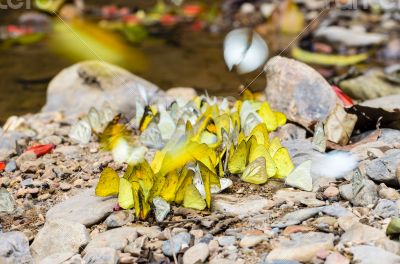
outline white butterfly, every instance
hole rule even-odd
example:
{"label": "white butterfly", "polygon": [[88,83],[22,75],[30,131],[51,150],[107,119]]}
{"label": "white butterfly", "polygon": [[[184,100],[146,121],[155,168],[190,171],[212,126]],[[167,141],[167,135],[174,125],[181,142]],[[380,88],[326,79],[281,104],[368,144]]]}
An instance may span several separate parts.
{"label": "white butterfly", "polygon": [[230,71],[236,66],[237,72],[241,74],[248,73],[255,70],[264,64],[268,58],[269,52],[267,44],[259,34],[247,28],[240,28],[232,31],[225,37],[224,44],[224,59]]}

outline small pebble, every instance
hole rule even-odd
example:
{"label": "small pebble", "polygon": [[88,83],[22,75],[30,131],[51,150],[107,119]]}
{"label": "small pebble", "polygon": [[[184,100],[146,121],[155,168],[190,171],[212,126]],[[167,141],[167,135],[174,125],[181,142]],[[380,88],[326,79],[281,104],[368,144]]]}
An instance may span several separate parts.
{"label": "small pebble", "polygon": [[246,236],[241,239],[240,244],[239,242],[240,247],[245,248],[253,247],[262,242],[265,238],[265,236],[261,235],[249,235],[251,236]]}
{"label": "small pebble", "polygon": [[63,182],[61,183],[60,184],[60,189],[63,191],[68,191],[72,188],[71,184]]}
{"label": "small pebble", "polygon": [[324,196],[329,199],[330,198],[336,198],[339,194],[339,189],[333,186],[329,186],[323,193]]}

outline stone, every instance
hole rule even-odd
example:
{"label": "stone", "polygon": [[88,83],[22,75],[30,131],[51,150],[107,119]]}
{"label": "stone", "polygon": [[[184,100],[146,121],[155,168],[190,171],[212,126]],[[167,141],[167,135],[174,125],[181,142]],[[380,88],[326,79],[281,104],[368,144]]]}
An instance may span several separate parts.
{"label": "stone", "polygon": [[129,253],[134,256],[138,258],[141,254],[142,249],[144,246],[148,241],[148,237],[146,236],[142,236],[138,238],[133,242],[128,244],[123,250],[125,253]]}
{"label": "stone", "polygon": [[195,89],[194,88],[186,87],[177,87],[175,88],[171,88],[166,91],[166,96],[171,97],[171,99],[175,100],[179,99],[183,100],[187,102],[193,99],[197,96],[197,93]]}
{"label": "stone", "polygon": [[106,247],[108,248],[112,248],[116,250],[121,250],[126,247],[129,243],[134,241],[138,237],[137,230],[132,227],[121,227],[119,228],[115,228],[99,234],[95,235],[85,249],[85,252],[88,252],[93,249],[98,248],[102,248]]}
{"label": "stone", "polygon": [[351,248],[350,247],[350,251],[353,255],[353,259],[355,263],[364,264],[388,263],[395,264],[399,264],[400,262],[400,256],[389,252],[381,248],[372,246],[364,245],[358,245],[360,246],[355,246]]}
{"label": "stone", "polygon": [[358,194],[354,198],[353,195],[352,184],[346,184],[339,187],[340,195],[345,199],[349,201],[355,206],[364,206],[373,205],[377,202],[378,198],[378,193],[377,195],[378,188],[373,181],[369,180],[364,180],[364,186]]}
{"label": "stone", "polygon": [[267,86],[265,90],[267,100],[270,104],[272,108],[285,113],[288,119],[309,128],[318,121],[323,121],[335,107],[337,100],[336,96],[328,82],[314,69],[305,64],[295,60],[278,56],[270,59],[264,69],[266,73],[267,81]]}
{"label": "stone", "polygon": [[[35,153],[28,151],[23,153],[16,159],[16,163],[18,168],[22,168],[26,171],[28,171],[29,167],[27,165],[23,166],[25,164],[23,163],[34,161],[38,158],[37,157]],[[35,163],[31,163],[32,165],[36,165]]]}
{"label": "stone", "polygon": [[10,160],[7,164],[5,168],[5,171],[8,172],[13,172],[15,171],[17,167],[16,162],[15,160]]}
{"label": "stone", "polygon": [[113,228],[120,227],[129,223],[133,221],[134,219],[133,212],[132,212],[128,210],[120,210],[122,211],[115,212],[110,215],[106,218],[105,223],[106,224],[108,228]]}
{"label": "stone", "polygon": [[14,211],[15,207],[15,202],[11,194],[4,188],[0,188],[0,213],[5,213],[10,214]]}
{"label": "stone", "polygon": [[283,141],[282,144],[289,152],[293,162],[296,166],[298,166],[303,163],[309,160],[313,160],[319,158],[317,157],[322,157],[322,153],[319,152],[314,149],[313,148],[312,142],[309,140],[304,139],[302,140],[295,140]]}
{"label": "stone", "polygon": [[325,27],[321,27],[314,32],[316,37],[325,39],[329,41],[329,43],[338,43],[346,45],[348,47],[361,47],[377,45],[385,43],[387,40],[387,36],[383,34],[366,32],[361,30],[358,30],[353,28],[349,28],[338,26],[329,26]]}
{"label": "stone", "polygon": [[209,252],[208,245],[204,243],[198,243],[186,251],[183,256],[183,264],[193,264],[204,263],[208,257],[209,256]]}
{"label": "stone", "polygon": [[272,227],[282,228],[287,227],[292,225],[296,225],[312,217],[317,214],[323,210],[323,207],[318,207],[316,208],[307,208],[298,210],[287,214],[281,219],[271,224]]}
{"label": "stone", "polygon": [[183,232],[174,236],[170,239],[168,240],[163,242],[162,247],[163,254],[172,258],[173,254],[177,254],[181,251],[183,247],[188,247],[190,243],[191,237],[189,233]]}
{"label": "stone", "polygon": [[383,218],[398,217],[399,215],[399,209],[396,203],[396,202],[390,200],[380,199],[373,212],[380,217]]}
{"label": "stone", "polygon": [[400,149],[382,157],[375,159],[368,163],[367,163],[365,168],[367,176],[376,182],[383,183],[397,187],[400,187],[399,180],[396,174],[396,170],[400,163]]}
{"label": "stone", "polygon": [[48,219],[43,228],[39,232],[35,238],[31,246],[31,251],[34,258],[37,262],[46,257],[56,253],[68,252],[72,252],[77,253],[89,243],[90,239],[89,234],[84,225],[62,219],[50,220]]}
{"label": "stone", "polygon": [[328,188],[324,190],[323,194],[326,198],[330,199],[335,198],[339,195],[339,189],[337,187],[332,186],[328,187]]}
{"label": "stone", "polygon": [[350,260],[344,256],[339,253],[335,252],[330,253],[326,259],[324,264],[350,264]]}
{"label": "stone", "polygon": [[25,235],[21,232],[17,231],[12,231],[14,232],[0,233],[0,263],[5,264],[12,264],[16,263],[25,264],[32,264],[34,263],[29,250],[29,242]]}
{"label": "stone", "polygon": [[397,94],[393,95],[381,97],[378,97],[378,98],[365,101],[361,103],[362,106],[366,106],[376,108],[381,108],[387,111],[392,112],[396,109],[400,109],[400,94]]}
{"label": "stone", "polygon": [[280,204],[285,202],[287,203],[291,203],[298,204],[303,202],[303,201],[316,199],[316,194],[311,192],[300,191],[288,189],[281,189],[277,191],[273,197],[275,204]]}
{"label": "stone", "polygon": [[[362,100],[364,101],[372,99],[380,98],[384,98],[388,96],[400,93],[398,85],[385,80],[385,73],[381,70],[373,69],[360,76],[354,78],[341,81],[339,85],[343,90],[347,94],[352,98]],[[380,105],[383,100],[387,101],[387,99],[381,99],[381,101],[376,102],[367,101],[367,106]]]}
{"label": "stone", "polygon": [[335,204],[326,206],[323,207],[322,212],[328,215],[336,217],[353,216],[354,216],[352,212],[347,209],[343,207],[338,203]]}
{"label": "stone", "polygon": [[245,248],[250,248],[255,246],[260,243],[266,239],[266,236],[264,235],[247,235],[243,237],[239,243],[240,247]]}
{"label": "stone", "polygon": [[342,105],[337,104],[335,108],[328,117],[324,124],[326,139],[332,142],[339,144],[343,146],[348,144],[351,135],[356,124],[358,119],[357,115],[347,113]]}
{"label": "stone", "polygon": [[50,220],[59,218],[67,220],[74,222],[80,223],[88,227],[98,223],[104,219],[113,212],[113,207],[118,202],[116,198],[109,197],[105,198],[96,196],[93,189],[89,189],[67,199],[51,208],[46,214],[46,218]]}
{"label": "stone", "polygon": [[268,209],[273,206],[273,202],[265,198],[255,195],[251,195],[244,197],[238,197],[231,195],[219,194],[213,196],[212,210],[223,213],[235,215],[239,217],[244,217],[248,216],[252,214],[260,213],[260,211]]}
{"label": "stone", "polygon": [[380,184],[378,194],[379,192],[379,197],[383,199],[394,200],[392,201],[400,200],[400,193],[396,190],[392,188],[388,187],[384,184]]}
{"label": "stone", "polygon": [[304,233],[308,232],[313,231],[313,228],[311,227],[300,225],[292,225],[294,226],[289,226],[284,229],[283,231],[283,235],[289,235],[293,233]]}
{"label": "stone", "polygon": [[64,263],[72,258],[77,253],[71,252],[59,252],[61,253],[56,253],[49,256],[48,256],[40,261],[40,264],[51,264],[60,263]]}
{"label": "stone", "polygon": [[104,248],[94,248],[86,252],[86,253],[83,259],[85,264],[86,263],[113,264],[117,264],[119,258],[117,252],[114,248],[106,247],[102,247]]}
{"label": "stone", "polygon": [[67,116],[77,116],[87,113],[92,106],[100,110],[106,102],[114,107],[116,112],[122,113],[129,118],[134,116],[135,110],[135,106],[136,100],[140,100],[145,105],[151,103],[164,94],[157,86],[123,69],[105,62],[95,61],[86,61],[73,65],[61,71],[50,83],[47,90],[47,100],[42,112],[62,112]]}
{"label": "stone", "polygon": [[319,251],[324,250],[328,251],[333,249],[334,245],[333,246],[334,234],[329,234],[317,232],[310,232],[308,233],[296,233],[291,235],[291,240],[283,239],[268,255],[266,259],[270,261],[276,259],[282,260],[283,259],[288,260],[292,260],[304,262],[310,262],[316,256]]}
{"label": "stone", "polygon": [[277,130],[270,133],[269,136],[271,140],[276,137],[280,138],[282,142],[283,141],[294,140],[299,139],[303,140],[306,139],[306,130],[303,128],[294,124],[288,123],[281,127],[277,128]]}
{"label": "stone", "polygon": [[217,240],[220,246],[224,247],[225,246],[230,246],[235,244],[236,242],[236,237],[234,236],[219,236],[221,237],[217,237]]}
{"label": "stone", "polygon": [[373,242],[382,239],[386,239],[386,236],[384,231],[359,223],[354,223],[341,237],[341,238],[340,242],[344,244],[350,242],[358,244],[367,243]]}
{"label": "stone", "polygon": [[60,185],[60,189],[63,191],[69,191],[72,187],[72,185],[70,184],[65,182],[61,182]]}

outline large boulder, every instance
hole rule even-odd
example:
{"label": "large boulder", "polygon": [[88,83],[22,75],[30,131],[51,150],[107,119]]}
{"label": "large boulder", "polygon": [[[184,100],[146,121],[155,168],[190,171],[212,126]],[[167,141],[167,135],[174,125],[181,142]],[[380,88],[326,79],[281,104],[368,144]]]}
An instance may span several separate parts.
{"label": "large boulder", "polygon": [[164,94],[157,86],[121,68],[104,62],[96,61],[86,61],[71,66],[60,72],[49,84],[47,92],[47,101],[42,110],[43,112],[61,111],[68,116],[75,116],[86,113],[93,106],[99,109],[107,102],[117,111],[132,117],[134,113],[136,100],[140,100],[144,103],[143,94],[147,97],[150,103],[155,101]]}
{"label": "large boulder", "polygon": [[271,107],[286,114],[289,120],[296,122],[306,127],[310,127],[317,122],[325,120],[334,108],[337,102],[336,96],[328,82],[316,71],[307,65],[295,60],[278,56],[271,59],[266,65],[264,69],[266,73],[267,81],[267,86],[265,91],[267,100],[271,105]]}
{"label": "large boulder", "polygon": [[0,231],[0,263],[5,264],[21,263],[22,264],[33,264],[33,260],[30,253],[29,248],[29,243],[27,238],[22,232],[14,231],[15,232],[1,233]]}

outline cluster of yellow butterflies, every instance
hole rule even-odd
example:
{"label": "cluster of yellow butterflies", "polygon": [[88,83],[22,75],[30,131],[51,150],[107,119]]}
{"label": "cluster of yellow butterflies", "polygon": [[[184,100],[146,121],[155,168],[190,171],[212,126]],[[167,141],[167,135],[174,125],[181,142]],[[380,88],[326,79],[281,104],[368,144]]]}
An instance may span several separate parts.
{"label": "cluster of yellow butterflies", "polygon": [[[152,204],[154,198],[161,199],[168,203],[172,203],[193,209],[202,210],[211,205],[211,194],[219,192],[233,183],[228,179],[232,175],[239,175],[243,181],[256,184],[266,183],[271,177],[283,179],[295,168],[288,153],[277,137],[270,141],[269,133],[287,122],[284,114],[272,111],[268,103],[255,100],[253,96],[248,96],[249,100],[238,100],[230,103],[227,99],[221,101],[207,96],[201,96],[189,101],[177,100],[167,107],[159,105],[144,106],[138,101],[136,107],[136,117],[125,125],[116,118],[108,125],[99,137],[103,147],[112,152],[115,161],[128,163],[129,165],[122,178],[112,168],[106,168],[101,174],[96,190],[98,196],[118,195],[119,206],[125,209],[135,208],[137,217],[145,219],[153,206],[157,215],[161,209]],[[158,149],[151,161],[145,159],[147,148]],[[134,137],[132,131],[139,131],[139,136]]]}

